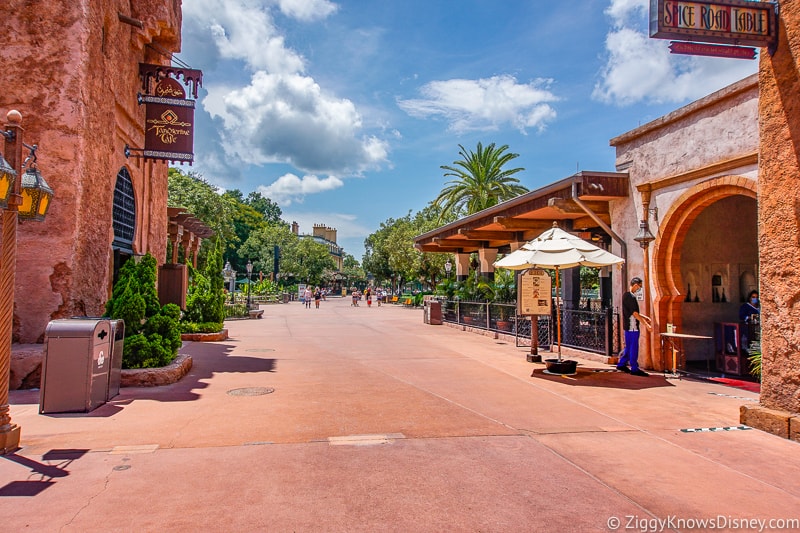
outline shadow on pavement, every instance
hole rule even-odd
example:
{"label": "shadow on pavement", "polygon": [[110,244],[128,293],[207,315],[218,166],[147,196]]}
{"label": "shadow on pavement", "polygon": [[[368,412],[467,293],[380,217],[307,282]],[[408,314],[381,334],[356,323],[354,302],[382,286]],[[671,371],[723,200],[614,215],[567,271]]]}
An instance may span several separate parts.
{"label": "shadow on pavement", "polygon": [[647,377],[632,376],[622,372],[603,370],[578,368],[576,375],[557,375],[544,373],[545,369],[533,369],[532,377],[571,386],[599,387],[635,390],[663,387],[672,387],[673,385],[660,374],[651,374]]}
{"label": "shadow on pavement", "polygon": [[[14,453],[6,455],[0,457],[29,469],[24,477],[29,478],[24,480],[11,481],[0,488],[0,497],[35,496],[55,484],[54,479],[69,476],[70,472],[66,469],[73,461],[83,456],[89,450],[79,449],[58,449],[49,451],[42,456],[44,461],[58,461],[58,464],[44,464]],[[29,479],[37,476],[40,479]]]}

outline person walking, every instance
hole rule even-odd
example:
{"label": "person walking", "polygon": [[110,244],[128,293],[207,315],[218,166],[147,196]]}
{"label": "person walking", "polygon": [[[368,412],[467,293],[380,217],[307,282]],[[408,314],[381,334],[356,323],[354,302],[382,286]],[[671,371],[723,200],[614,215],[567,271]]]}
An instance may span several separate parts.
{"label": "person walking", "polygon": [[639,313],[638,301],[635,293],[642,289],[643,283],[640,277],[633,277],[630,282],[630,290],[623,295],[622,301],[623,323],[625,346],[621,353],[616,369],[637,376],[647,377],[649,374],[639,368],[638,360],[639,350],[640,324],[644,324],[645,328],[651,330],[651,322],[650,318]]}
{"label": "person walking", "polygon": [[315,306],[318,310],[320,306],[321,297],[322,299],[321,289],[317,286],[313,294],[314,298]]}
{"label": "person walking", "polygon": [[306,308],[310,308],[311,302],[313,295],[309,287],[306,287],[304,291],[303,297],[304,303]]}

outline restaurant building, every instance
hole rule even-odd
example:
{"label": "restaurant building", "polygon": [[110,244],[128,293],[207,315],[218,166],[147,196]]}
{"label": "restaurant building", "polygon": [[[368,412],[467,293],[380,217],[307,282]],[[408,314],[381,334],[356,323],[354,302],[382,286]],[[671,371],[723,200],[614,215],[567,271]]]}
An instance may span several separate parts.
{"label": "restaurant building", "polygon": [[[55,193],[45,222],[22,222],[18,228],[13,338],[18,343],[41,343],[49,320],[58,318],[102,315],[117,269],[126,258],[150,252],[160,264],[165,260],[168,230],[167,197],[167,162],[143,159],[136,150],[145,147],[145,106],[137,103],[137,94],[144,92],[140,64],[170,65],[170,55],[180,49],[181,1],[153,0],[66,2],[36,2],[9,0],[0,3],[0,17],[3,21],[3,45],[0,49],[3,83],[0,99],[2,118],[11,108],[22,112],[25,143],[38,145],[37,166]],[[127,157],[125,147],[134,148]]]}

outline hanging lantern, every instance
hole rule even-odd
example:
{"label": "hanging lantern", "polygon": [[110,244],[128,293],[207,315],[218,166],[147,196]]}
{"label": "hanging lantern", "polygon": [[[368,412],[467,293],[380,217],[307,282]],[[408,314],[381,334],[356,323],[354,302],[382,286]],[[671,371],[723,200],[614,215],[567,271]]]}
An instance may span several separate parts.
{"label": "hanging lantern", "polygon": [[13,191],[16,174],[16,172],[4,158],[0,153],[0,209],[7,209],[8,205],[8,199]]}
{"label": "hanging lantern", "polygon": [[21,180],[21,190],[22,202],[18,209],[18,215],[20,219],[29,220],[43,221],[45,217],[53,195],[53,191],[35,166],[31,166],[24,173]]}

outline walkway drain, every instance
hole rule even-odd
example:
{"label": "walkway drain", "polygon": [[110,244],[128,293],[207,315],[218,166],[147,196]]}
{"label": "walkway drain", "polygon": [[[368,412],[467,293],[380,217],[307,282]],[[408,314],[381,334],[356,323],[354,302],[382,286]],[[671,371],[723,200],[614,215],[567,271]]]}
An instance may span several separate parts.
{"label": "walkway drain", "polygon": [[269,394],[274,392],[274,388],[262,387],[248,387],[244,388],[233,389],[228,391],[227,390],[227,394],[233,396],[257,396]]}
{"label": "walkway drain", "polygon": [[256,348],[252,349],[247,349],[244,351],[249,352],[264,353],[268,352],[272,352],[276,351],[274,349],[266,348]]}

